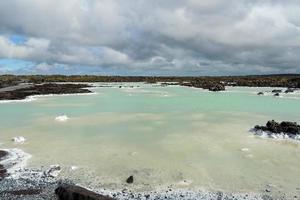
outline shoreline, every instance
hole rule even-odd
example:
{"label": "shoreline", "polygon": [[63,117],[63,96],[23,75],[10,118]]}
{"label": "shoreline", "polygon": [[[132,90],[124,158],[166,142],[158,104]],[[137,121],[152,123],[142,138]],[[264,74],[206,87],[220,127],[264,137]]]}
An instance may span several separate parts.
{"label": "shoreline", "polygon": [[[271,186],[262,189],[262,193],[252,192],[231,192],[219,190],[191,189],[176,188],[172,186],[168,186],[149,191],[134,191],[134,184],[128,184],[122,188],[113,190],[102,188],[90,188],[85,185],[76,184],[73,180],[65,178],[52,176],[49,173],[51,170],[34,169],[26,168],[26,164],[21,167],[17,167],[16,169],[12,170],[10,174],[0,181],[0,199],[11,199],[36,200],[43,199],[58,200],[55,191],[60,185],[65,185],[65,184],[77,186],[94,192],[100,195],[106,196],[118,200],[160,200],[164,199],[175,200],[188,200],[192,199],[213,200],[220,200],[224,199],[229,200],[262,200],[277,199],[286,200],[290,199],[285,193],[273,194]],[[7,149],[5,150],[0,150],[1,162],[6,161],[17,162],[9,157],[11,150]],[[295,199],[299,197],[294,195]],[[10,167],[6,170],[10,171]],[[31,157],[27,157],[28,160]]]}
{"label": "shoreline", "polygon": [[0,100],[8,101],[19,100],[26,100],[28,97],[36,95],[40,95],[61,94],[80,94],[91,93],[93,92],[89,90],[86,88],[92,87],[91,85],[87,84],[63,84],[49,83],[46,83],[42,84],[32,84],[32,85],[28,87],[10,90],[4,90],[7,88],[1,88],[3,91],[0,92]]}
{"label": "shoreline", "polygon": [[213,92],[224,91],[226,86],[253,87],[284,87],[292,90],[300,88],[300,74],[295,75],[280,75],[250,76],[225,76],[211,77],[207,76],[199,77],[180,77],[172,76],[174,77],[154,76],[149,77],[143,76],[107,76],[70,76],[56,75],[40,76],[42,75],[28,76],[0,75],[0,100],[17,100],[24,99],[29,96],[36,95],[55,94],[91,93],[92,92],[86,88],[92,87],[91,83],[122,83],[131,82],[133,83],[142,82],[150,84],[155,84],[159,83],[163,86],[174,85],[189,87],[206,89]]}
{"label": "shoreline", "polygon": [[[92,91],[87,88],[91,88],[104,87],[102,86],[96,85],[92,82],[64,83],[60,82],[58,83],[51,83],[51,85],[65,85],[65,89],[66,88],[71,85],[72,86],[80,85],[82,86],[78,88],[77,87],[78,91],[75,91],[63,93],[55,93],[36,94],[29,94],[23,98],[17,99],[1,99],[1,93],[3,93],[4,92],[0,92],[0,104],[10,103],[14,103],[31,102],[36,100],[40,97],[48,97],[65,96],[90,95],[94,95],[98,93],[93,91]],[[173,86],[192,88],[196,89],[200,89],[205,92],[213,92],[206,88],[183,85],[179,83],[166,84],[166,82],[158,82],[153,84],[159,84],[160,87]],[[276,88],[283,89],[281,90],[288,89],[285,87],[267,86],[226,86],[226,88],[250,88],[265,89],[270,88],[268,89]],[[263,91],[265,92],[264,96],[274,96],[272,92],[270,91]],[[300,98],[294,97],[285,97],[281,95],[276,98],[280,98],[298,99]],[[126,82],[104,82],[108,84],[111,83],[117,83],[122,84]],[[227,89],[224,90],[219,91],[217,91],[221,93],[226,92],[233,92],[231,91],[227,91]],[[147,84],[151,84],[153,83],[140,82],[139,83]],[[300,91],[300,89],[295,87],[295,91]],[[12,90],[8,92],[16,92],[19,90]],[[253,95],[257,95],[257,93],[253,91]],[[127,82],[130,83],[138,83],[136,82]],[[96,83],[96,84],[101,82],[93,82]],[[292,93],[290,94],[294,94],[296,93]],[[119,89],[119,86],[115,86],[118,87]]]}
{"label": "shoreline", "polygon": [[32,95],[28,96],[24,99],[16,100],[0,100],[0,104],[13,103],[23,103],[35,101],[39,99],[40,98],[47,97],[51,97],[68,96],[86,96],[99,94],[96,92],[90,92],[88,93],[76,93],[60,94],[48,94],[36,95]]}

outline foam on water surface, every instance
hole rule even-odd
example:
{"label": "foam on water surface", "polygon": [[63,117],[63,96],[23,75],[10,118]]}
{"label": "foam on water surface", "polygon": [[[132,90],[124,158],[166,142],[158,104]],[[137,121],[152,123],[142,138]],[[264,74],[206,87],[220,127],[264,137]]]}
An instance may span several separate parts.
{"label": "foam on water surface", "polygon": [[66,115],[60,115],[62,116],[57,116],[55,119],[55,121],[60,122],[65,122],[69,120],[70,118]]}
{"label": "foam on water surface", "polygon": [[4,160],[0,161],[0,165],[1,164],[7,169],[7,173],[11,175],[10,176],[15,178],[19,176],[20,174],[19,172],[23,170],[26,166],[27,165],[27,161],[32,157],[30,154],[26,153],[20,149],[15,148],[13,149],[2,149],[7,152],[8,152],[8,154],[5,158]]}
{"label": "foam on water surface", "polygon": [[21,136],[15,136],[17,137],[13,137],[12,140],[14,142],[17,144],[22,144],[26,141],[25,137]]}

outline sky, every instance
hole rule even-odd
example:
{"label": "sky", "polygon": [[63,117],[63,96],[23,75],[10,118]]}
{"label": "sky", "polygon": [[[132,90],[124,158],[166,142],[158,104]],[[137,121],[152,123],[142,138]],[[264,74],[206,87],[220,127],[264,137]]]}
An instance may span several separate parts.
{"label": "sky", "polygon": [[300,73],[300,0],[294,0],[62,0],[0,0],[0,74],[68,74],[125,75],[171,75],[182,76],[225,75],[269,74],[286,73]]}

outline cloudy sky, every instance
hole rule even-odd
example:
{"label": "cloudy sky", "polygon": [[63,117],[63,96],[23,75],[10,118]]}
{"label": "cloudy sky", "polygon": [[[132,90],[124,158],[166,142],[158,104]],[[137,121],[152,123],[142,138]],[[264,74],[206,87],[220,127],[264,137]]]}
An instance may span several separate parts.
{"label": "cloudy sky", "polygon": [[0,74],[6,73],[25,74],[86,74],[119,75],[229,75],[252,74],[287,73],[300,73],[300,0],[62,0],[0,0]]}

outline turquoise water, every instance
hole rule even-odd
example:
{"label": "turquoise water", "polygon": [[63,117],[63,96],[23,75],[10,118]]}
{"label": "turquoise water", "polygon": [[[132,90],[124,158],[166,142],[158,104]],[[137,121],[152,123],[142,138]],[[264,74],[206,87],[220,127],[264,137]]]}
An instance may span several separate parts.
{"label": "turquoise water", "polygon": [[[179,188],[187,188],[196,189],[200,188],[238,192],[243,191],[260,192],[267,184],[279,190],[295,193],[300,185],[300,161],[300,143],[287,140],[275,140],[253,136],[248,130],[258,124],[262,124],[271,119],[280,120],[288,120],[300,122],[300,91],[293,94],[283,94],[281,98],[274,97],[269,93],[263,97],[255,94],[260,91],[270,91],[270,88],[227,88],[226,92],[214,93],[199,89],[175,86],[163,87],[156,85],[137,83],[125,83],[121,89],[117,83],[106,88],[100,87],[92,89],[96,94],[88,95],[50,96],[38,97],[33,101],[4,103],[0,104],[0,136],[1,148],[19,148],[31,154],[32,158],[28,162],[28,166],[33,167],[48,166],[54,164],[60,164],[63,168],[61,176],[71,176],[84,184],[114,188],[122,188],[126,179],[130,174],[135,176],[135,190],[149,190],[164,186],[172,185]],[[28,140],[23,144],[14,144],[10,139],[16,136],[23,136]],[[55,121],[56,116],[67,115],[70,119],[63,122]],[[72,165],[79,168],[75,170],[71,170]]]}

